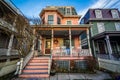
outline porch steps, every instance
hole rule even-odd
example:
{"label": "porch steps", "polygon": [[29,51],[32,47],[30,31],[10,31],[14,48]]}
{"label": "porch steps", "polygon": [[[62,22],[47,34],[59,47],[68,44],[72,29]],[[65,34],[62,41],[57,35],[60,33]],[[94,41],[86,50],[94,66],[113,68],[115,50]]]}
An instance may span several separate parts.
{"label": "porch steps", "polygon": [[48,78],[49,76],[48,72],[49,62],[50,58],[48,57],[36,57],[32,58],[22,72],[23,73],[18,76],[21,78]]}

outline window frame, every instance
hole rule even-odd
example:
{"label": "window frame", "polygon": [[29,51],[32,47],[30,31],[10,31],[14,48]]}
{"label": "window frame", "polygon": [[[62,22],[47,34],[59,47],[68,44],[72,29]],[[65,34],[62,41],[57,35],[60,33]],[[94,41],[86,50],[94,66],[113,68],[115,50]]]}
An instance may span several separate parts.
{"label": "window frame", "polygon": [[[68,25],[72,25],[72,21],[71,20],[67,20],[66,23]],[[70,24],[67,23],[70,22]]]}
{"label": "window frame", "polygon": [[116,31],[120,31],[120,22],[115,22],[115,25]]}
{"label": "window frame", "polygon": [[119,18],[118,10],[111,10],[112,18]]}
{"label": "window frame", "polygon": [[[54,15],[49,15],[48,16],[48,24],[54,24],[54,17]],[[52,16],[53,18],[51,19],[49,19],[50,16]]]}
{"label": "window frame", "polygon": [[102,14],[102,10],[95,10],[95,14],[96,18],[103,18]]}
{"label": "window frame", "polygon": [[105,27],[103,22],[99,22],[97,23],[98,33],[101,33],[105,31]]}

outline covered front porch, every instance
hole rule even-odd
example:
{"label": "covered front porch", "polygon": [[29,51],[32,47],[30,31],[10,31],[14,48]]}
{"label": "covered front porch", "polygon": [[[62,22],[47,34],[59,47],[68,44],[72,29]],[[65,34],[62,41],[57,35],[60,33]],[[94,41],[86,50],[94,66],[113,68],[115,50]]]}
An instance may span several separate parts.
{"label": "covered front porch", "polygon": [[42,55],[48,55],[52,54],[53,57],[58,56],[92,56],[89,43],[89,30],[88,32],[89,25],[62,25],[57,26],[59,25],[54,26],[56,25],[52,25],[49,27],[44,26],[40,27],[36,27],[36,32],[38,33],[37,40],[36,49],[42,53]]}

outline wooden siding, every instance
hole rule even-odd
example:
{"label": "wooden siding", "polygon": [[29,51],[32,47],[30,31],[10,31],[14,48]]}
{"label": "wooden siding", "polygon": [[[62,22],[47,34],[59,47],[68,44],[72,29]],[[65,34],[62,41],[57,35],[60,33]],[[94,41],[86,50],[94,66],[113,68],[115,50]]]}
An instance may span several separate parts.
{"label": "wooden siding", "polygon": [[[115,25],[114,22],[103,22],[105,27],[105,31],[116,31]],[[94,36],[96,35],[99,34],[97,26],[97,22],[93,22],[92,24],[94,25],[91,27],[92,29],[91,33],[93,37]]]}

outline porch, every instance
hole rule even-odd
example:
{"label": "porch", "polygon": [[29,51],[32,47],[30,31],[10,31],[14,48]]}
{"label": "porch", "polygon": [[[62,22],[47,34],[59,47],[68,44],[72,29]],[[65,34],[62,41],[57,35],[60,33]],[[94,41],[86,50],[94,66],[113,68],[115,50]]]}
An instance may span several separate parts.
{"label": "porch", "polygon": [[42,53],[44,55],[48,55],[52,54],[54,56],[92,56],[90,48],[89,39],[89,33],[88,28],[89,30],[89,25],[53,25],[45,26],[46,25],[39,27],[35,27],[35,32],[36,32],[38,37],[37,38],[36,49]]}

